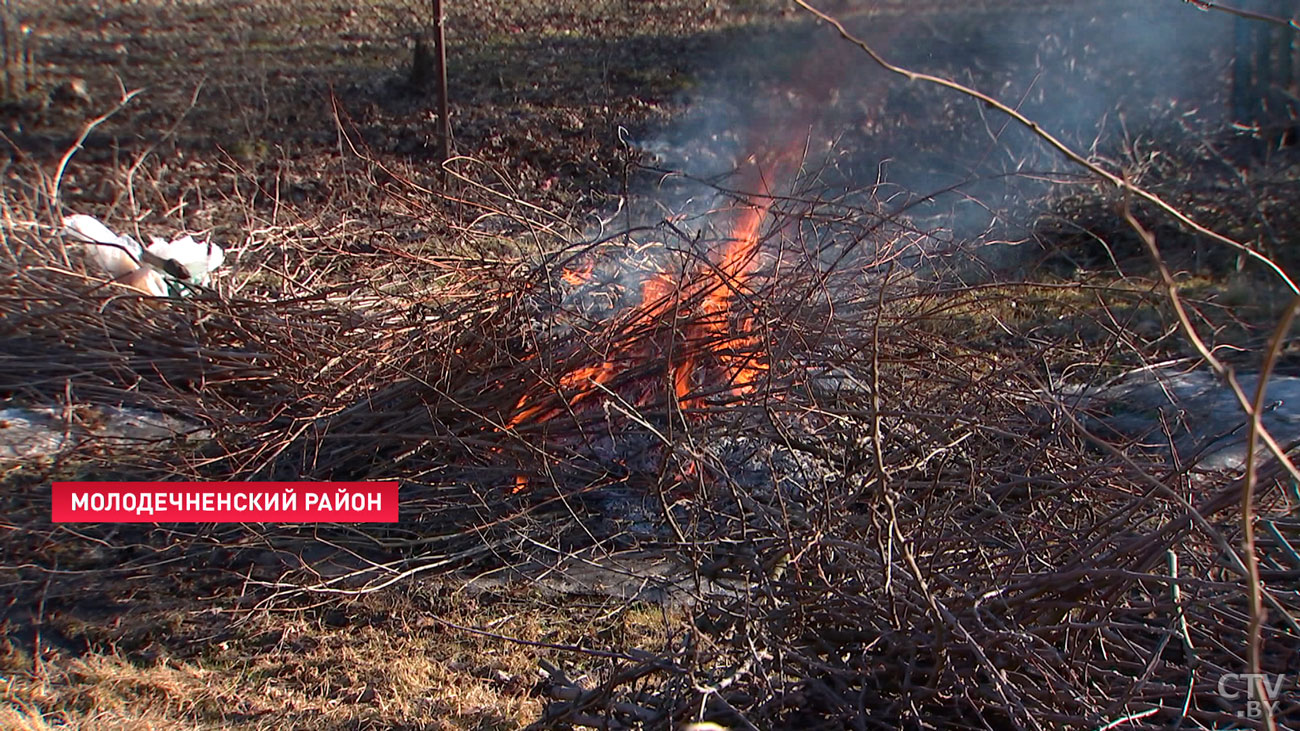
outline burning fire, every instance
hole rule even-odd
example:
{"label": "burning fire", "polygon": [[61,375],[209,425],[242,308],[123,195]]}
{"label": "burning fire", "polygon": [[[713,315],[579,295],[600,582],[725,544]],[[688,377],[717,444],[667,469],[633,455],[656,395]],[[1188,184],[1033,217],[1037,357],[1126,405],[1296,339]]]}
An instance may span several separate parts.
{"label": "burning fire", "polygon": [[677,398],[683,409],[695,409],[702,405],[702,398],[689,399],[691,373],[698,365],[696,342],[700,345],[699,350],[707,350],[715,343],[722,343],[718,355],[735,396],[751,393],[766,370],[766,364],[750,359],[745,353],[758,343],[753,331],[753,317],[747,315],[740,323],[739,331],[733,335],[727,331],[727,317],[736,294],[742,291],[753,272],[753,266],[757,259],[761,230],[771,205],[771,197],[764,196],[761,200],[743,211],[722,254],[721,260],[713,271],[701,308],[703,316],[694,322],[687,335],[688,357],[677,370],[674,378]]}
{"label": "burning fire", "polygon": [[[733,325],[730,315],[738,295],[742,295],[755,272],[763,229],[774,201],[765,183],[756,199],[740,208],[730,233],[715,260],[680,281],[664,270],[647,278],[642,285],[641,304],[620,321],[620,327],[632,329],[640,325],[651,325],[670,311],[688,321],[683,334],[670,353],[667,368],[674,399],[683,413],[697,411],[706,404],[704,394],[694,394],[696,374],[713,362],[732,395],[752,394],[768,371],[768,364],[757,354],[759,341],[753,315],[746,315]],[[526,391],[518,400],[506,425],[509,430],[526,423],[546,422],[566,408],[575,409],[606,387],[620,374],[620,362],[645,362],[645,352],[607,354],[601,363],[576,367],[559,377],[559,402],[548,395]],[[583,265],[564,269],[560,277],[569,285],[580,286],[590,280],[595,262],[589,261]],[[515,493],[528,488],[528,477],[516,476]]]}
{"label": "burning fire", "polygon": [[562,272],[561,277],[564,282],[571,286],[579,286],[587,282],[590,278],[595,264],[594,260],[589,260],[576,268],[565,268]]}

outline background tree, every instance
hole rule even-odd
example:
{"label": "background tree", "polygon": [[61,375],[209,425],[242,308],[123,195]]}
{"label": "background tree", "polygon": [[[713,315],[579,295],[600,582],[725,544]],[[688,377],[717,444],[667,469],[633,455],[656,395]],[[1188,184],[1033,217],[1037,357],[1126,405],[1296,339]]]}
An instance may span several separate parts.
{"label": "background tree", "polygon": [[1266,140],[1289,143],[1295,138],[1298,96],[1296,85],[1297,48],[1295,40],[1296,30],[1296,4],[1287,0],[1243,0],[1235,21],[1232,114],[1236,122],[1260,129]]}

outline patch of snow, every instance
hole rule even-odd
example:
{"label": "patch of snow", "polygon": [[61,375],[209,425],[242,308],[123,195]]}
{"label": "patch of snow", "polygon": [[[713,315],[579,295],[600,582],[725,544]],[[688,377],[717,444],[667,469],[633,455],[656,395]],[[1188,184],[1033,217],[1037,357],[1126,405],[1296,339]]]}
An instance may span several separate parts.
{"label": "patch of snow", "polygon": [[113,406],[97,406],[77,409],[77,417],[69,419],[62,408],[44,407],[9,407],[0,409],[0,460],[23,460],[61,455],[91,440],[109,447],[143,447],[168,443],[177,438],[203,440],[211,438],[210,432],[194,421],[145,409]]}
{"label": "patch of snow", "polygon": [[[1197,458],[1200,468],[1215,470],[1238,470],[1245,465],[1248,424],[1246,413],[1231,388],[1207,371],[1180,371],[1172,369],[1153,369],[1134,374],[1101,389],[1065,388],[1063,392],[1083,399],[1081,403],[1100,413],[1097,419],[1114,431],[1155,449],[1168,449],[1170,437],[1180,460],[1187,462]],[[1300,377],[1275,375],[1267,383],[1261,424],[1282,447],[1300,439]],[[1249,400],[1253,399],[1259,382],[1258,374],[1237,375],[1237,380]],[[1167,425],[1170,433],[1167,437],[1164,432]]]}

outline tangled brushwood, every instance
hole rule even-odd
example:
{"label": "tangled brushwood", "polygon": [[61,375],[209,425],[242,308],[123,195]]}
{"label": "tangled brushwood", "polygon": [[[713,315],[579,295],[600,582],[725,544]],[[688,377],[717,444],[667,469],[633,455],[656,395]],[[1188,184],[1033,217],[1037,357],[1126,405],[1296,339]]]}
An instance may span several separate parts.
{"label": "tangled brushwood", "polygon": [[[302,573],[264,578],[261,607],[337,591],[369,591],[435,571],[479,575],[538,558],[652,556],[681,570],[642,580],[632,599],[680,602],[686,618],[662,647],[572,647],[574,661],[600,664],[583,682],[552,665],[543,691],[554,699],[537,726],[666,727],[705,719],[729,728],[1169,726],[1234,724],[1246,689],[1223,681],[1243,672],[1251,614],[1239,538],[1243,476],[1208,472],[1096,435],[1086,409],[1057,389],[1044,363],[1104,367],[1103,355],[1084,361],[1070,339],[1024,339],[1012,348],[987,337],[1018,297],[1016,285],[967,286],[949,274],[962,257],[865,194],[835,197],[798,178],[764,189],[720,191],[710,211],[570,244],[551,221],[526,221],[541,254],[461,257],[396,247],[359,282],[345,231],[326,228],[309,247],[276,228],[260,231],[263,260],[233,258],[233,275],[184,299],[152,298],[103,280],[63,248],[57,220],[8,220],[0,290],[0,391],[15,404],[58,406],[74,421],[100,406],[126,406],[179,416],[209,437],[115,452],[89,438],[56,459],[63,469],[199,479],[399,479],[403,521],[388,527],[307,532],[296,526],[231,527],[205,535],[163,531],[167,545],[298,545],[324,539],[369,561],[341,578]],[[1298,570],[1295,486],[1286,469],[1270,458],[1258,470],[1254,519],[1272,530],[1259,544],[1266,615],[1260,634],[1263,672],[1291,677],[1300,669],[1300,597],[1285,587]],[[44,502],[34,486],[24,498],[33,518]],[[1300,718],[1289,688],[1279,717]]]}

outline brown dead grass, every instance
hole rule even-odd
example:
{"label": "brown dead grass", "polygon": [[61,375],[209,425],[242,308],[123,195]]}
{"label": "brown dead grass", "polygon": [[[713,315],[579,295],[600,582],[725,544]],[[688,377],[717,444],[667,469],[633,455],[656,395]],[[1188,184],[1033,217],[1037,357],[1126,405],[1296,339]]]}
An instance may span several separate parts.
{"label": "brown dead grass", "polygon": [[[649,606],[579,607],[552,604],[533,594],[474,597],[428,586],[418,593],[376,593],[326,610],[260,614],[250,618],[226,639],[148,662],[108,647],[82,653],[48,653],[36,667],[29,656],[11,649],[0,694],[0,727],[22,729],[77,728],[131,731],[147,729],[410,728],[433,729],[515,729],[537,719],[546,701],[537,664],[544,658],[573,667],[574,657],[522,643],[578,644],[595,638],[616,639],[621,646],[658,648],[679,616]],[[483,627],[514,642],[450,629],[437,616],[462,626]],[[128,623],[147,619],[129,614],[119,620]]]}

